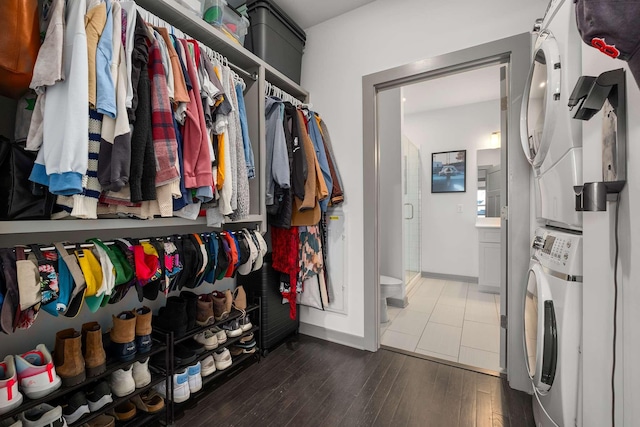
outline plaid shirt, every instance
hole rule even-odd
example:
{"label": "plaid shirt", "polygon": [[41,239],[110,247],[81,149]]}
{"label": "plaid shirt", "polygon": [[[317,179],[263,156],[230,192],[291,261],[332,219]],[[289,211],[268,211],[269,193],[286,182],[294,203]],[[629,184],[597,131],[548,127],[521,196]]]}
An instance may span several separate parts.
{"label": "plaid shirt", "polygon": [[152,117],[152,136],[154,147],[156,163],[156,187],[167,184],[179,179],[179,173],[176,167],[177,161],[177,143],[173,119],[173,112],[168,94],[166,77],[158,41],[151,37],[149,49],[149,55],[148,72],[151,83]]}

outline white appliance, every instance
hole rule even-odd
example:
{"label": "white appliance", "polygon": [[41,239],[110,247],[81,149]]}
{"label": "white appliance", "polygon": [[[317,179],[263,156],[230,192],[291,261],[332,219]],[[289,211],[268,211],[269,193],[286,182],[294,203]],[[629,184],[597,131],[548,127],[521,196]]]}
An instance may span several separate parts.
{"label": "white appliance", "polygon": [[575,425],[578,412],[580,351],[582,327],[582,236],[578,233],[572,233],[553,230],[546,228],[537,228],[533,242],[534,252],[530,262],[524,308],[524,344],[527,368],[534,388],[533,404],[534,418],[538,427],[571,427]]}
{"label": "white appliance", "polygon": [[575,200],[573,186],[582,184],[582,134],[580,121],[572,119],[568,105],[568,99],[581,71],[581,42],[575,21],[574,4],[572,0],[552,0],[543,19],[538,36],[534,44],[532,63],[522,102],[520,130],[523,149],[534,170],[536,197],[536,217],[547,224],[572,229],[581,229],[582,225],[581,213],[575,211]]}

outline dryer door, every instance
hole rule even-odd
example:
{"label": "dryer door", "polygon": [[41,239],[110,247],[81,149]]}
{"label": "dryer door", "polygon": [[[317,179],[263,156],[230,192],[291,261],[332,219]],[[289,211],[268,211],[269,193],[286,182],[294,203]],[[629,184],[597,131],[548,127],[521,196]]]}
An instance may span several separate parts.
{"label": "dryer door", "polygon": [[560,106],[561,63],[558,45],[556,39],[549,31],[545,30],[538,37],[535,43],[533,61],[531,66],[522,101],[520,124],[521,141],[525,155],[534,168],[539,168],[542,164],[549,148]]}
{"label": "dryer door", "polygon": [[554,381],[557,363],[558,344],[557,339],[557,326],[553,301],[544,273],[540,265],[535,262],[529,271],[525,298],[524,317],[524,341],[527,369],[533,384],[540,392],[545,392],[550,389]]}

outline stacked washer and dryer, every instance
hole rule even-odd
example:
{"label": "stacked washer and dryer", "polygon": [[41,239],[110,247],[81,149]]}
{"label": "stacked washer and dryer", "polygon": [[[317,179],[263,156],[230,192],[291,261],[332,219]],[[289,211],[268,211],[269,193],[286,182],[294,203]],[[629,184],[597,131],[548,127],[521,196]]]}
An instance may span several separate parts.
{"label": "stacked washer and dryer", "polygon": [[582,137],[580,121],[572,119],[567,104],[571,91],[581,72],[581,40],[576,26],[574,4],[572,0],[551,0],[534,43],[532,64],[522,104],[521,133],[523,149],[533,169],[535,194],[535,211],[539,226],[535,231],[532,241],[533,252],[527,277],[524,307],[524,343],[527,368],[534,390],[533,407],[537,427],[557,426],[566,427],[577,425],[580,390],[580,350],[582,330],[582,218],[580,212],[576,212],[573,186],[582,184]]}

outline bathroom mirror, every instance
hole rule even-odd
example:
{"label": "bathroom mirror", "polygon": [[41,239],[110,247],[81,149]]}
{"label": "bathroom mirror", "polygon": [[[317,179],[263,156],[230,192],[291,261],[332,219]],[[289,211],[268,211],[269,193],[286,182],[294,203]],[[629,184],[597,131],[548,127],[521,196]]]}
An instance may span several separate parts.
{"label": "bathroom mirror", "polygon": [[477,180],[477,217],[500,217],[500,164],[501,148],[495,148],[493,149],[483,149],[477,150],[477,163],[478,167]]}

